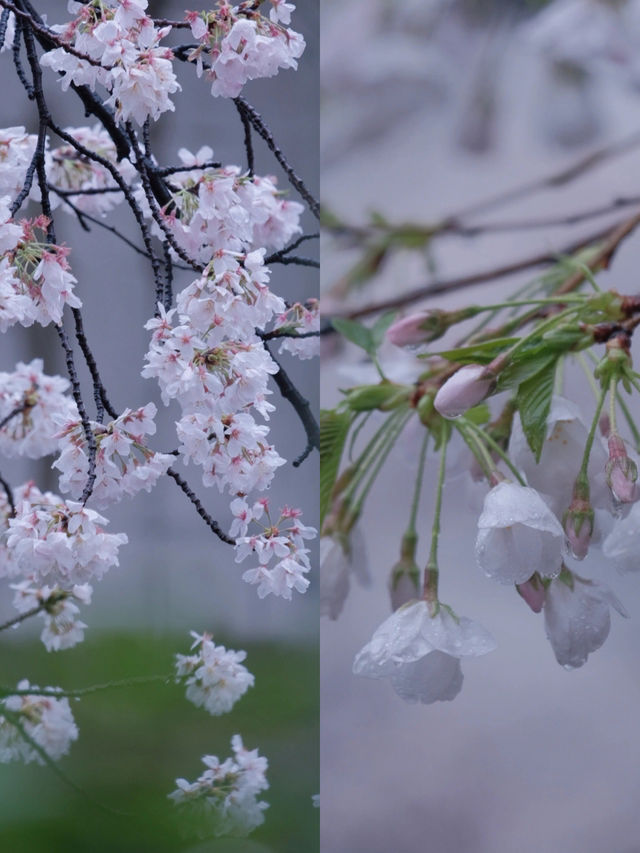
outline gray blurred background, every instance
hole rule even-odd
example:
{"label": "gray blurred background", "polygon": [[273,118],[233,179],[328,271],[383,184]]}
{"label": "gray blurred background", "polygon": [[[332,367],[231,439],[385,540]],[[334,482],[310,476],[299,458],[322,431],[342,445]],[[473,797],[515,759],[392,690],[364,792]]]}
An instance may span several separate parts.
{"label": "gray blurred background", "polygon": [[[495,635],[499,649],[487,656],[463,663],[464,687],[454,702],[412,707],[398,698],[388,683],[351,676],[352,658],[390,612],[386,583],[408,515],[409,495],[401,497],[413,479],[412,445],[409,438],[393,453],[368,502],[363,525],[372,584],[367,590],[354,585],[338,622],[323,621],[321,632],[322,853],[633,853],[640,850],[640,740],[638,736],[640,620],[639,578],[615,575],[594,556],[577,571],[606,578],[631,613],[628,622],[613,614],[610,637],[579,671],[567,672],[557,665],[545,636],[542,616],[533,614],[512,590],[484,579],[476,568],[473,551],[478,503],[458,479],[445,487],[440,561],[442,598],[462,614],[479,621]],[[396,221],[431,222],[478,200],[570,164],[599,145],[618,140],[640,128],[640,100],[626,65],[587,67],[579,86],[558,80],[553,60],[522,29],[535,9],[502,4],[468,4],[464,14],[454,3],[328,1],[323,6],[322,58],[323,114],[321,129],[323,203],[347,221],[362,224],[376,210]],[[637,208],[581,224],[472,238],[444,237],[435,243],[429,259],[416,252],[399,253],[348,303],[354,307],[442,278],[472,273],[540,252],[554,251]],[[637,192],[640,154],[636,148],[562,188],[538,193],[486,215],[486,222],[574,213]],[[335,406],[362,354],[332,342],[323,361],[322,404]],[[637,293],[640,233],[622,245],[610,270],[598,277],[602,286]],[[502,300],[534,275],[527,273],[422,303],[441,307]],[[323,281],[327,291],[358,257],[354,250],[327,236],[322,249]],[[431,458],[420,507],[424,525],[418,563],[426,562],[436,464]],[[564,392],[590,404],[588,393],[570,382]],[[593,3],[584,14],[594,17],[605,4]]]}

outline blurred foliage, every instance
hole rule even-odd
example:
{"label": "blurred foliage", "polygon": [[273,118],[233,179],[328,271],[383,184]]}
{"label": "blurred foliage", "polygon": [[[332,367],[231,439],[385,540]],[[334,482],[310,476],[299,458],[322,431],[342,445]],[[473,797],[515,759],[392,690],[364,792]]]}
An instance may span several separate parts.
{"label": "blurred foliage", "polygon": [[[70,702],[81,735],[58,766],[84,792],[78,794],[48,767],[15,763],[0,766],[0,850],[23,853],[141,853],[255,851],[259,853],[312,853],[319,849],[318,814],[310,798],[319,788],[318,729],[318,659],[315,647],[267,642],[251,645],[216,635],[216,642],[248,650],[247,665],[257,682],[228,715],[212,717],[186,700],[183,688],[172,681],[106,689]],[[187,653],[191,639],[185,635],[117,634],[90,636],[83,644],[61,653],[47,653],[38,642],[5,642],[1,682],[11,686],[24,677],[41,687],[54,686],[72,689],[135,676],[171,674],[175,652]],[[186,826],[177,823],[173,803],[167,798],[179,776],[192,781],[205,769],[200,760],[203,754],[216,754],[222,759],[231,754],[230,738],[240,732],[247,749],[257,748],[269,761],[266,821],[247,839],[206,841],[185,837]]]}

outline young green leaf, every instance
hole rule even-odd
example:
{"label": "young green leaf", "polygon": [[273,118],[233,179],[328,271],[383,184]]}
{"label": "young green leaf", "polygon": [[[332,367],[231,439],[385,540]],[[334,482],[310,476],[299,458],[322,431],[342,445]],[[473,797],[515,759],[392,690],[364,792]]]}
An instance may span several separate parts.
{"label": "young green leaf", "polygon": [[547,421],[553,393],[557,360],[553,359],[541,370],[521,383],[517,391],[516,402],[519,411],[524,433],[537,462],[539,462],[546,435]]}
{"label": "young green leaf", "polygon": [[352,412],[333,410],[322,410],[320,414],[320,515],[321,525],[329,506],[332,493],[337,476],[344,445],[354,416]]}
{"label": "young green leaf", "polygon": [[364,350],[368,353],[371,353],[373,346],[373,337],[370,329],[355,321],[344,318],[337,317],[332,319],[332,324],[335,330],[348,340]]}

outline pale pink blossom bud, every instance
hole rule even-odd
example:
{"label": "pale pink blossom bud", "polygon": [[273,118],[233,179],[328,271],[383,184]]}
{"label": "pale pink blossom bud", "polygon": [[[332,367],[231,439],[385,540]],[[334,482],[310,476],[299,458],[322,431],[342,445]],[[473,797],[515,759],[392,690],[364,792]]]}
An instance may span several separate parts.
{"label": "pale pink blossom bud", "polygon": [[579,477],[574,486],[573,499],[563,518],[563,524],[569,549],[574,559],[583,560],[587,555],[593,530],[594,518],[594,511],[590,503],[588,481]]}
{"label": "pale pink blossom bud", "polygon": [[429,331],[425,331],[424,324],[428,322],[431,316],[431,312],[427,311],[421,311],[402,318],[394,322],[387,331],[387,337],[390,342],[396,346],[404,346],[421,344],[429,340]]}
{"label": "pale pink blossom bud", "polygon": [[495,382],[495,377],[484,365],[473,364],[463,366],[444,383],[436,395],[434,403],[436,409],[443,417],[451,419],[459,417],[466,411],[484,400],[492,392]]}
{"label": "pale pink blossom bud", "polygon": [[591,538],[591,524],[585,519],[581,522],[573,516],[569,516],[565,524],[565,530],[572,556],[579,560],[584,559],[587,555]]}
{"label": "pale pink blossom bud", "polygon": [[516,586],[518,592],[534,613],[540,613],[543,607],[545,598],[545,588],[535,573],[529,580],[522,584]]}
{"label": "pale pink blossom bud", "polygon": [[636,501],[638,496],[636,487],[637,467],[627,454],[623,439],[613,432],[608,438],[609,460],[606,467],[607,481],[616,501],[623,503],[630,503]]}

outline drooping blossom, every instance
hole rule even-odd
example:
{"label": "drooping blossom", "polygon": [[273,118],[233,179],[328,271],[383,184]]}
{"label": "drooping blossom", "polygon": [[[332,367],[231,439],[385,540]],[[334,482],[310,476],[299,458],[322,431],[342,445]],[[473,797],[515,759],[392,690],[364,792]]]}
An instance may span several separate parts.
{"label": "drooping blossom", "polygon": [[610,608],[612,607],[623,616],[628,615],[619,600],[607,586],[596,581],[585,579],[566,569],[546,587],[544,606],[545,629],[558,663],[570,670],[584,665],[588,655],[600,648],[608,636],[610,628]]}
{"label": "drooping blossom", "polygon": [[478,533],[476,543],[476,561],[487,576],[506,584],[523,584],[536,572],[545,577],[555,577],[561,570],[564,532],[560,523],[536,490],[504,480],[499,483],[488,492],[485,498],[483,510],[478,520]]}
{"label": "drooping blossom", "polygon": [[426,704],[451,700],[461,691],[463,678],[460,662],[462,658],[483,655],[495,649],[496,645],[490,634],[479,624],[467,618],[454,617],[445,606],[439,606],[437,613],[432,616],[431,605],[425,600],[411,602],[399,608],[379,626],[372,638],[355,657],[353,668],[354,674],[375,678],[388,678],[397,694],[406,701]]}

